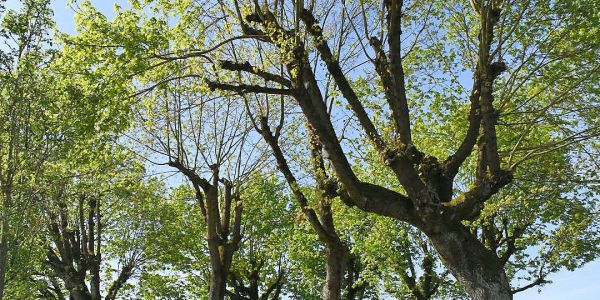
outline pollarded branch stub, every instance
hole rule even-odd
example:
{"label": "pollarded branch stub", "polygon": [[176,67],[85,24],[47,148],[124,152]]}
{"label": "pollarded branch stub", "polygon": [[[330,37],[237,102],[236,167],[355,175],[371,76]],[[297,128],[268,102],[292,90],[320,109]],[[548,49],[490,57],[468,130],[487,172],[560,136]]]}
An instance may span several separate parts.
{"label": "pollarded branch stub", "polygon": [[424,153],[418,150],[414,144],[410,143],[410,144],[404,146],[403,149],[403,155],[408,158],[412,160],[415,164],[420,164],[424,157],[425,157]]}
{"label": "pollarded branch stub", "polygon": [[425,156],[422,152],[417,149],[413,144],[407,144],[400,143],[395,147],[390,146],[386,148],[382,154],[382,158],[385,165],[389,166],[393,164],[397,159],[401,158],[405,158],[410,160],[416,165],[420,164]]}
{"label": "pollarded branch stub", "polygon": [[324,191],[325,191],[327,196],[331,198],[333,198],[340,195],[338,191],[338,181],[331,177],[327,179],[327,180],[324,187]]}
{"label": "pollarded branch stub", "polygon": [[245,20],[249,22],[262,23],[263,21],[259,13],[252,13],[247,15],[246,14]]}
{"label": "pollarded branch stub", "polygon": [[214,179],[218,181],[219,175],[219,164],[216,163],[214,164],[209,165],[209,168],[212,172]]}
{"label": "pollarded branch stub", "polygon": [[500,169],[498,173],[492,176],[491,175],[490,181],[495,188],[496,189],[498,189],[508,184],[513,180],[514,176],[513,172],[510,170],[504,170]]}
{"label": "pollarded branch stub", "polygon": [[382,154],[383,163],[387,166],[391,166],[397,158],[398,153],[398,149],[391,148],[387,148]]}
{"label": "pollarded branch stub", "polygon": [[443,168],[436,157],[427,155],[420,161],[419,166],[419,171],[424,178],[428,180],[434,178],[439,178],[443,173]]}
{"label": "pollarded branch stub", "polygon": [[373,36],[369,38],[369,43],[376,53],[376,62],[377,62],[379,66],[375,66],[377,67],[385,69],[387,67],[384,65],[388,64],[386,62],[387,58],[383,49],[381,41],[380,41],[377,37]]}
{"label": "pollarded branch stub", "polygon": [[489,70],[491,77],[492,75],[492,79],[493,79],[497,78],[500,74],[507,70],[507,67],[505,62],[501,61],[498,61],[491,64]]}
{"label": "pollarded branch stub", "polygon": [[499,21],[502,11],[501,7],[503,0],[493,0],[491,1],[490,14],[491,20],[493,24],[495,24]]}

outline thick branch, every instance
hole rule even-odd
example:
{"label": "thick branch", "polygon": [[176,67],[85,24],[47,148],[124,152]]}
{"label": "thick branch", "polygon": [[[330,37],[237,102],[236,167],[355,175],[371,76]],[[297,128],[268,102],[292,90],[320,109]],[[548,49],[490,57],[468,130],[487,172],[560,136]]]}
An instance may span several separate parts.
{"label": "thick branch", "polygon": [[498,192],[500,188],[504,187],[512,181],[512,173],[508,172],[503,172],[501,176],[497,176],[490,179],[486,179],[478,182],[476,186],[471,190],[460,195],[451,201],[449,202],[442,203],[443,205],[452,209],[452,218],[458,221],[463,220],[472,220],[478,216],[482,209],[485,202]]}
{"label": "thick branch", "polygon": [[258,93],[266,94],[285,95],[292,95],[294,90],[288,89],[265,87],[257,85],[253,85],[243,84],[235,85],[223,83],[216,82],[208,80],[206,82],[210,90],[212,91],[216,90],[231,91],[235,92],[239,94]]}
{"label": "thick branch", "polygon": [[354,90],[351,86],[343,72],[339,63],[338,59],[334,57],[322,33],[322,30],[314,17],[307,9],[303,10],[302,19],[306,23],[308,32],[312,35],[317,45],[317,49],[326,65],[329,72],[334,79],[335,82],[357,117],[366,134],[380,152],[386,148],[385,144],[357,96]]}
{"label": "thick branch", "polygon": [[328,242],[329,236],[327,232],[323,227],[319,220],[317,215],[313,209],[309,207],[307,199],[304,194],[300,189],[300,187],[288,164],[278,143],[270,129],[267,123],[267,119],[263,117],[261,120],[261,133],[266,142],[270,146],[276,160],[278,169],[280,170],[290,187],[304,214],[322,242]]}
{"label": "thick branch", "polygon": [[405,87],[405,79],[401,55],[401,24],[403,0],[386,0],[385,2],[388,12],[387,16],[388,36],[389,58],[391,74],[394,82],[393,88],[395,89],[395,98],[388,99],[400,138],[401,142],[407,145],[411,143],[411,132],[408,106]]}
{"label": "thick branch", "polygon": [[205,192],[211,188],[211,184],[205,179],[198,176],[195,172],[184,166],[181,162],[177,161],[169,161],[168,165],[177,169],[189,179],[192,183],[196,184],[202,188]]}
{"label": "thick branch", "polygon": [[475,76],[473,85],[473,89],[470,98],[469,125],[465,136],[459,147],[454,154],[446,159],[444,163],[446,177],[448,177],[451,181],[457,173],[462,164],[471,153],[477,141],[481,122],[480,99],[481,80],[479,78],[479,73],[476,69],[474,76]]}
{"label": "thick branch", "polygon": [[116,299],[118,293],[129,279],[133,274],[135,264],[133,260],[124,265],[119,274],[119,275],[111,285],[105,298],[105,300],[112,300]]}
{"label": "thick branch", "polygon": [[493,41],[493,33],[500,14],[500,9],[495,6],[496,1],[491,1],[483,10],[481,16],[481,25],[479,51],[478,68],[481,72],[481,114],[482,118],[481,122],[485,145],[487,167],[491,175],[497,175],[501,170],[497,144],[496,131],[495,127],[498,116],[493,106],[493,84],[496,77],[507,68],[503,63],[491,63],[492,57],[490,57],[490,48]]}
{"label": "thick branch", "polygon": [[234,71],[242,71],[250,73],[258,76],[268,81],[275,82],[287,87],[291,87],[291,82],[287,79],[282,76],[276,74],[270,73],[253,66],[249,62],[239,63],[235,62],[226,60],[219,61],[219,66],[224,69]]}

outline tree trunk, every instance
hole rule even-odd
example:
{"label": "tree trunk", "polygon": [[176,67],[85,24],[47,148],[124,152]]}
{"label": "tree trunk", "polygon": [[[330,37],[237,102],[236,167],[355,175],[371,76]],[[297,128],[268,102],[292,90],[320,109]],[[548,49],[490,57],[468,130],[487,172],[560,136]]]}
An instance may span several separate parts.
{"label": "tree trunk", "polygon": [[210,284],[209,289],[209,300],[223,300],[225,296],[227,277],[224,271],[217,269],[213,268],[211,272]]}
{"label": "tree trunk", "polygon": [[447,224],[438,226],[432,230],[425,230],[432,243],[439,254],[443,263],[451,272],[465,289],[465,290],[472,300],[511,300],[512,296],[509,282],[504,270],[503,265],[495,253],[484,247],[478,239],[470,233],[468,229],[461,224],[457,224],[449,225]]}
{"label": "tree trunk", "polygon": [[343,245],[335,245],[329,244],[326,248],[326,281],[322,293],[322,299],[327,300],[337,300],[341,299],[342,282],[343,282],[348,256]]}
{"label": "tree trunk", "polygon": [[93,266],[90,267],[90,272],[92,276],[90,283],[91,295],[91,300],[101,300],[100,287],[100,268],[98,264],[96,264],[100,262],[96,260],[99,258],[92,258]]}
{"label": "tree trunk", "polygon": [[74,289],[70,291],[70,296],[72,300],[91,300],[91,298],[90,294],[86,293],[86,292],[75,289]]}
{"label": "tree trunk", "polygon": [[85,284],[85,280],[80,276],[74,275],[73,278],[64,278],[65,286],[69,292],[70,300],[91,300],[91,295],[86,285]]}
{"label": "tree trunk", "polygon": [[8,251],[8,244],[4,235],[3,235],[1,231],[0,234],[2,234],[0,243],[0,299],[3,299],[4,294],[5,290],[6,270],[7,259]]}

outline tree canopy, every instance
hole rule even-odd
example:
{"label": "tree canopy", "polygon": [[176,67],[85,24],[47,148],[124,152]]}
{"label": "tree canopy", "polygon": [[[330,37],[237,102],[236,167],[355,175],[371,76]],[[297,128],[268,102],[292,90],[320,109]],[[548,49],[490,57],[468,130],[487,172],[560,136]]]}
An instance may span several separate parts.
{"label": "tree canopy", "polygon": [[116,3],[112,15],[104,15],[88,0],[70,2],[76,26],[74,35],[56,29],[50,0],[22,0],[10,10],[0,0],[0,299],[448,299],[512,299],[514,294],[551,283],[553,272],[577,269],[600,256],[599,214],[600,100],[600,4],[596,1],[500,0],[442,1],[380,0],[176,0],[133,0]]}

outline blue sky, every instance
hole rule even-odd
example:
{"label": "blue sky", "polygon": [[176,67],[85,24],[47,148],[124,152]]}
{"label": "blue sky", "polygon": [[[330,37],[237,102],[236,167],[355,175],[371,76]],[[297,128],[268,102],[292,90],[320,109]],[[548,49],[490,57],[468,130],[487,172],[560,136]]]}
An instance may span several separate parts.
{"label": "blue sky", "polygon": [[[541,289],[541,293],[535,288],[526,291],[515,295],[515,300],[568,300],[572,299],[577,300],[596,300],[600,299],[600,267],[600,260],[597,260],[576,271],[570,272],[565,270],[553,275],[548,278],[554,282]],[[55,13],[55,17],[59,30],[69,33],[75,33],[74,28],[73,16],[74,12],[67,6],[68,0],[55,0],[53,4],[53,9]],[[108,0],[94,0],[93,3],[100,11],[106,14],[112,14],[114,1]],[[13,8],[20,2],[16,0],[7,0],[7,8]],[[125,1],[117,1],[122,4]],[[121,6],[126,7],[126,5]]]}

